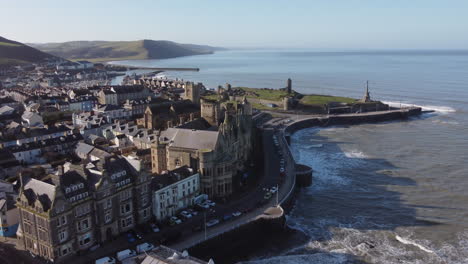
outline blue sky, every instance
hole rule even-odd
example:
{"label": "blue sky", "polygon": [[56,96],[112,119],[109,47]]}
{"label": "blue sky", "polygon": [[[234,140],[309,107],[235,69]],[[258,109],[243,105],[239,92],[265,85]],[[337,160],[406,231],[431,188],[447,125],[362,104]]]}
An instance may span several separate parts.
{"label": "blue sky", "polygon": [[205,44],[229,47],[286,47],[329,49],[468,49],[468,1],[464,0],[278,0],[156,0],[151,1],[105,0],[58,1],[54,0],[0,0],[0,36],[24,42],[58,42],[74,40],[111,40],[164,39],[187,43]]}

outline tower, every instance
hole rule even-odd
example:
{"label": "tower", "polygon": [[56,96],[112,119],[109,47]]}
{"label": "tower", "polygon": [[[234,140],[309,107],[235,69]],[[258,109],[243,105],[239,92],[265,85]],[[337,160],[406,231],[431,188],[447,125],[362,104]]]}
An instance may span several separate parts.
{"label": "tower", "polygon": [[288,94],[291,94],[292,92],[292,81],[289,77],[287,81],[287,85],[286,89]]}
{"label": "tower", "polygon": [[361,100],[361,102],[372,102],[371,97],[370,99],[369,86],[369,81],[367,81],[366,84],[366,92],[364,96]]}
{"label": "tower", "polygon": [[202,84],[200,83],[196,84],[196,85],[192,82],[186,82],[185,85],[184,98],[192,101],[194,104],[199,105],[200,105],[200,91]]}

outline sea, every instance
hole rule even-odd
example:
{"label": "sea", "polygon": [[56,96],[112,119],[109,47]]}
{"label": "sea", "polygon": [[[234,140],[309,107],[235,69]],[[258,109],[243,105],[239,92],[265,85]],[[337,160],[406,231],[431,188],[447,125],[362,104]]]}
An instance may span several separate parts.
{"label": "sea", "polygon": [[382,123],[303,129],[292,135],[291,147],[297,162],[311,166],[313,170],[313,185],[301,191],[294,208],[287,217],[287,225],[307,238],[300,241],[289,239],[279,242],[271,252],[254,255],[244,263],[254,264],[292,263],[468,263],[468,51],[420,50],[337,51],[270,49],[224,50],[213,54],[163,60],[121,61],[117,63],[138,66],[173,67],[198,67],[200,72],[163,72],[166,77],[202,82],[209,88],[215,88],[219,85],[245,86],[260,88],[281,88],[286,86],[286,80],[291,77],[294,91],[311,94],[323,94],[361,98],[365,91],[365,84],[368,80],[371,98],[397,106],[416,106],[435,111],[408,120]]}

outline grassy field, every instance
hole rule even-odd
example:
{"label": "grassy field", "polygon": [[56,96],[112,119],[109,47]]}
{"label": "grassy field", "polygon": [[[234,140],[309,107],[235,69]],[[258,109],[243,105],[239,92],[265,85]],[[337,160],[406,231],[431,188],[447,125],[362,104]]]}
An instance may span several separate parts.
{"label": "grassy field", "polygon": [[345,97],[330,96],[324,95],[305,95],[301,100],[300,102],[305,105],[322,105],[333,102],[344,103],[355,103],[356,99]]}
{"label": "grassy field", "polygon": [[267,100],[276,101],[280,101],[289,94],[285,91],[270,89],[262,89],[243,87],[237,87],[247,92],[251,92],[256,94],[259,96],[251,95],[247,95],[247,98],[254,98]]}
{"label": "grassy field", "polygon": [[13,43],[3,42],[0,41],[0,46],[6,46],[13,47],[17,47],[21,46],[21,45]]}

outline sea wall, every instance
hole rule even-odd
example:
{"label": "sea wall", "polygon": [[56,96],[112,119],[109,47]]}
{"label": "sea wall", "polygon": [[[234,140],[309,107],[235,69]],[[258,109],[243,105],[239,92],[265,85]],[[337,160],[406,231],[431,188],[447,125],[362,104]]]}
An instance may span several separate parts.
{"label": "sea wall", "polygon": [[365,123],[373,123],[397,120],[403,120],[409,117],[421,114],[421,108],[407,108],[403,109],[400,109],[388,111],[374,112],[355,114],[333,115],[326,117],[316,117],[306,118],[295,122],[287,126],[284,130],[287,134],[292,134],[297,131],[301,129],[319,126],[344,125],[353,125]]}
{"label": "sea wall", "polygon": [[255,220],[239,226],[227,232],[221,234],[196,245],[187,250],[191,255],[204,260],[213,259],[215,263],[235,263],[239,261],[246,260],[251,255],[257,252],[259,245],[265,244],[279,234],[287,232],[284,228],[286,220],[284,213],[282,212],[275,217],[260,217]]}

